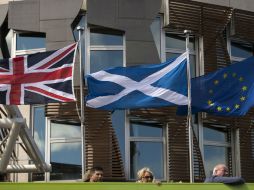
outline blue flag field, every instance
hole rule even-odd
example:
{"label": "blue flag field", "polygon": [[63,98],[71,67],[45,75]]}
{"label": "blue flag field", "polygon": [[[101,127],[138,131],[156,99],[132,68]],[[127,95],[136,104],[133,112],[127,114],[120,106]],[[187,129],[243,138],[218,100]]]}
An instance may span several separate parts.
{"label": "blue flag field", "polygon": [[[191,84],[192,111],[192,113],[203,112],[211,113],[216,115],[229,116],[240,116],[245,115],[248,111],[254,104],[254,57],[251,57],[245,60],[231,65],[227,67],[206,75],[192,79]],[[187,114],[187,107],[179,107],[178,113],[183,114]]]}
{"label": "blue flag field", "polygon": [[187,52],[178,57],[159,64],[151,64],[129,67],[118,67],[100,71],[91,74],[87,76],[88,88],[88,95],[86,99],[87,106],[89,107],[106,110],[126,109],[158,107],[180,105],[187,105],[187,76],[186,72],[187,56]]}

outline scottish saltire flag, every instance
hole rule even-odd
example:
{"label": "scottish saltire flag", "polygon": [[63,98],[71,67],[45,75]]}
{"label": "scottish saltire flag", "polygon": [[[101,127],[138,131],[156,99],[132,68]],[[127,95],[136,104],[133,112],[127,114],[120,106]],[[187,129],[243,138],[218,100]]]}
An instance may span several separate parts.
{"label": "scottish saltire flag", "polygon": [[51,102],[65,102],[74,101],[75,99],[72,86],[73,66],[77,44],[75,43],[58,50],[41,53],[39,53],[23,56],[7,59],[0,60],[0,103],[8,105],[33,104],[43,104]]}
{"label": "scottish saltire flag", "polygon": [[[199,112],[199,111],[211,113],[216,115],[231,116],[238,116],[245,115],[248,111],[254,104],[254,57],[251,57],[243,61],[236,63],[227,67],[206,75],[192,79],[191,84],[192,110],[193,113]],[[183,113],[187,114],[187,107],[183,108],[179,108],[178,113]]]}
{"label": "scottish saltire flag", "polygon": [[152,64],[130,67],[118,67],[101,71],[91,74],[87,77],[88,87],[87,106],[100,109],[109,110],[123,109],[146,108],[167,106],[180,105],[187,105],[187,77],[186,75],[187,53],[185,53],[180,56],[160,64]]}

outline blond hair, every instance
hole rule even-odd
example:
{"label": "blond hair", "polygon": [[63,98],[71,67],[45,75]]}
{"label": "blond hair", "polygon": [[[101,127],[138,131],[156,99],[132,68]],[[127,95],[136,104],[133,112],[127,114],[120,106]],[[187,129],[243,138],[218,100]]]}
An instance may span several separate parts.
{"label": "blond hair", "polygon": [[143,176],[146,172],[150,173],[152,177],[153,176],[154,178],[153,172],[149,169],[151,168],[145,167],[141,169],[137,172],[138,181],[139,180],[141,180]]}

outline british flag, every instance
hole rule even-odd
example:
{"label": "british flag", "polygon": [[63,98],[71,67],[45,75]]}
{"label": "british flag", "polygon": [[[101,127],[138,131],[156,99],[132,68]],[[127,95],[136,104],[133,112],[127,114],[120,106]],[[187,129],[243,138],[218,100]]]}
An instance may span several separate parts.
{"label": "british flag", "polygon": [[73,67],[77,43],[75,43],[58,50],[32,54],[13,58],[0,60],[0,103],[7,105],[36,104],[43,104],[53,102],[64,102],[75,101],[75,97],[73,91]]}

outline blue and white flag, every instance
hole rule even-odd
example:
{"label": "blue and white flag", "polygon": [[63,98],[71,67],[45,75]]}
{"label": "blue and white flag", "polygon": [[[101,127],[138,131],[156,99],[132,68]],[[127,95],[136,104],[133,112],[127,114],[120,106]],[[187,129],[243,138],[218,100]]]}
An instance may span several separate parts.
{"label": "blue and white flag", "polygon": [[187,76],[186,72],[187,58],[187,52],[178,57],[159,64],[151,64],[129,67],[117,67],[106,70],[98,71],[87,76],[88,90],[88,95],[86,99],[86,103],[88,107],[106,110],[127,109],[146,108],[181,105],[187,105],[188,100],[187,93]]}

